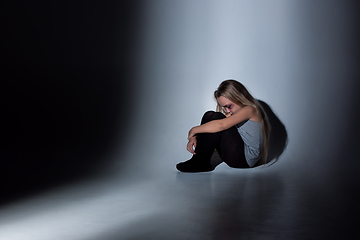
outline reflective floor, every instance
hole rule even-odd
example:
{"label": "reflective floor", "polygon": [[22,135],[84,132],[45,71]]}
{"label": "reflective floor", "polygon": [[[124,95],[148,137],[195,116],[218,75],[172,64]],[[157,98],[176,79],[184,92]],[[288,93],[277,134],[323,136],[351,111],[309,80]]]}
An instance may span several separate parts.
{"label": "reflective floor", "polygon": [[290,172],[279,171],[277,166],[244,170],[232,169],[221,163],[214,172],[208,173],[189,174],[177,172],[175,168],[160,172],[157,177],[146,177],[140,182],[130,178],[121,178],[115,174],[95,177],[84,181],[62,186],[25,198],[10,202],[0,208],[0,239],[18,240],[64,240],[156,239],[341,239],[353,239],[357,236],[359,201],[357,184],[352,177],[340,174],[327,182],[317,182],[305,177],[301,181]]}

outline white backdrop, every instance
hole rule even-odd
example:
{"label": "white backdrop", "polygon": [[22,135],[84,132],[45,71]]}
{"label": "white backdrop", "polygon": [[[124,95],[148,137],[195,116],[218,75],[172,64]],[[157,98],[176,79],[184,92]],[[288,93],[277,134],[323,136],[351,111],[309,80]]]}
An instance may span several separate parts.
{"label": "white backdrop", "polygon": [[319,175],[319,168],[326,179],[338,165],[343,165],[354,152],[351,146],[355,146],[354,138],[349,139],[354,117],[354,98],[358,73],[356,67],[356,48],[354,14],[348,1],[265,1],[216,0],[178,1],[153,0],[143,3],[139,21],[141,25],[137,38],[137,76],[133,83],[137,93],[133,98],[134,103],[131,107],[132,126],[125,157],[128,161],[127,167],[149,174],[156,174],[160,171],[175,170],[175,163],[191,158],[191,154],[185,150],[187,133],[192,126],[199,124],[202,115],[205,111],[216,108],[212,93],[221,81],[232,78],[242,82],[255,97],[266,102],[286,127],[289,139],[288,146],[278,163],[271,168],[276,171],[285,169],[298,174]]}

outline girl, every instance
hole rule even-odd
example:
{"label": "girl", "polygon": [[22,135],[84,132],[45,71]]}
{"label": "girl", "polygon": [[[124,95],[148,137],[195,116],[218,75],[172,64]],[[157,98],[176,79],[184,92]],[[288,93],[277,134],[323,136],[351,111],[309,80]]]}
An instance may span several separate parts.
{"label": "girl", "polygon": [[263,109],[242,84],[234,80],[227,80],[222,82],[214,93],[214,96],[217,102],[217,112],[211,111],[206,112],[202,118],[201,125],[191,128],[188,134],[188,139],[187,150],[194,155],[190,160],[177,164],[176,167],[180,172],[205,172],[214,170],[216,166],[212,165],[210,161],[212,155],[215,149],[216,149],[220,157],[228,166],[236,168],[246,168],[258,166],[266,163],[268,151],[270,127],[267,117]]}

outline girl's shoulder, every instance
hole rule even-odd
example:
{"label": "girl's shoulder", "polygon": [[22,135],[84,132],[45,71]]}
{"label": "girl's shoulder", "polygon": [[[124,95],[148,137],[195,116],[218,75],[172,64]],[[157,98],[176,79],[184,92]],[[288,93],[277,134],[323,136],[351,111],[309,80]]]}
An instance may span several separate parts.
{"label": "girl's shoulder", "polygon": [[260,122],[261,120],[261,116],[260,114],[255,107],[251,106],[246,106],[250,108],[251,108],[251,114],[249,120],[255,122]]}

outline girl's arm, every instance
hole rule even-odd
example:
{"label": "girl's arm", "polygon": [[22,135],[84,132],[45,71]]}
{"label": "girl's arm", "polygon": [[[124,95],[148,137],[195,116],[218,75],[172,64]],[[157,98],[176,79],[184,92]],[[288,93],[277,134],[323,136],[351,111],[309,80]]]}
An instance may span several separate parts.
{"label": "girl's arm", "polygon": [[242,108],[237,112],[229,117],[217,120],[214,120],[198,126],[193,127],[189,132],[188,136],[188,140],[189,139],[198,133],[213,133],[222,131],[228,129],[233,126],[245,120],[249,119],[254,121],[258,121],[260,120],[255,108],[251,106],[246,106]]}

